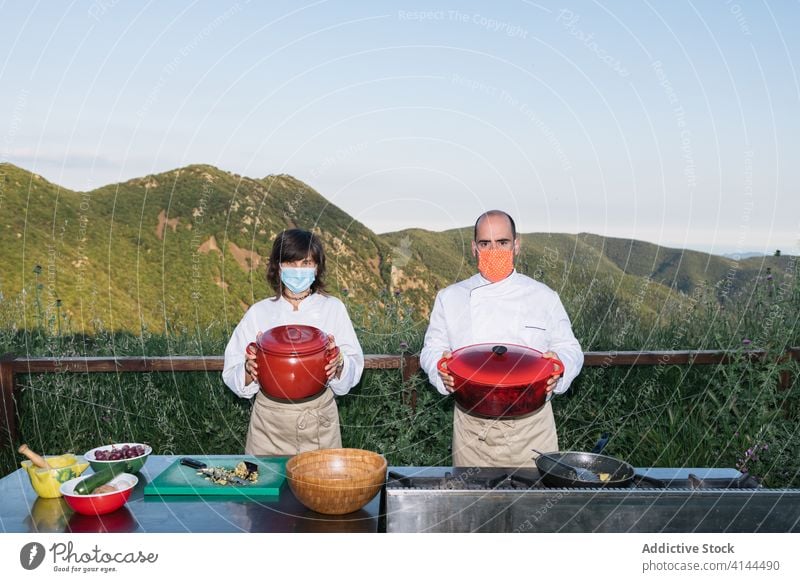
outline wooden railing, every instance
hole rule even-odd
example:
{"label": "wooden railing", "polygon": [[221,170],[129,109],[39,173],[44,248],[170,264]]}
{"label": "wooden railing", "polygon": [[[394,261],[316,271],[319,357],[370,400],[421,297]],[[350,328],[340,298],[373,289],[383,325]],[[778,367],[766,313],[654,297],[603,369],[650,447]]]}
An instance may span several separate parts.
{"label": "wooden railing", "polygon": [[[136,372],[219,372],[223,370],[224,358],[220,356],[115,357],[22,358],[10,353],[0,357],[0,446],[14,443],[18,440],[16,396],[17,391],[16,374],[60,373]],[[751,361],[765,361],[766,355],[765,351],[753,350],[744,353],[720,350],[698,350],[694,351],[647,351],[585,352],[584,367],[692,365],[712,365],[727,364],[744,355]],[[420,370],[419,356],[411,354],[390,355],[368,354],[365,358],[365,369],[400,370],[403,383],[408,383]],[[794,347],[787,350],[782,359],[800,360],[800,347]],[[788,372],[781,372],[780,387],[786,389],[791,386],[792,378]],[[412,387],[410,399],[411,406],[416,407],[416,391]]]}

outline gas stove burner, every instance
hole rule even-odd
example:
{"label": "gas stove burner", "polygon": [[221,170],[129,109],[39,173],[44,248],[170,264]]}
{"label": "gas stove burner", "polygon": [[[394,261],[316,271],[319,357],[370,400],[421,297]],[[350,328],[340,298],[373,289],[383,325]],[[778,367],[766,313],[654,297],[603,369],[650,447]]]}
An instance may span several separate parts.
{"label": "gas stove burner", "polygon": [[663,480],[657,479],[643,475],[635,474],[632,480],[628,485],[627,488],[636,489],[659,489],[666,488],[669,486]]}
{"label": "gas stove burner", "polygon": [[487,488],[492,489],[529,489],[537,487],[543,487],[540,481],[532,479],[516,474],[505,474],[492,478],[487,481]]}
{"label": "gas stove burner", "polygon": [[753,489],[762,488],[762,485],[758,479],[746,473],[742,474],[739,478],[731,479],[702,479],[690,472],[687,477],[689,488],[697,490],[698,489]]}
{"label": "gas stove burner", "polygon": [[392,488],[447,490],[468,490],[472,491],[487,490],[525,490],[544,487],[537,472],[533,470],[525,470],[481,468],[470,468],[462,470],[447,471],[439,475],[408,476],[390,470],[388,474],[387,487]]}

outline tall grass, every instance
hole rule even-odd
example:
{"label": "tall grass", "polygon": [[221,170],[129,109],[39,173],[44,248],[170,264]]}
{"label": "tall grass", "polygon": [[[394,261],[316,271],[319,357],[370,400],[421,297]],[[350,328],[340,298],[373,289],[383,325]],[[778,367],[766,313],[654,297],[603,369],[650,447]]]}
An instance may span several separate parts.
{"label": "tall grass", "polygon": [[[800,282],[793,262],[787,271],[759,281],[735,299],[720,296],[718,287],[706,287],[677,303],[661,306],[649,320],[615,305],[613,296],[582,297],[580,307],[565,296],[568,311],[582,313],[574,322],[576,334],[586,350],[729,349],[742,355],[729,365],[710,366],[597,367],[584,369],[568,394],[554,400],[561,448],[586,450],[603,431],[613,435],[606,451],[640,466],[736,466],[762,478],[768,486],[800,486],[800,370],[796,361],[780,360],[787,347],[800,345]],[[251,404],[236,397],[224,385],[218,373],[19,374],[20,439],[42,453],[81,452],[99,444],[117,441],[149,442],[158,454],[227,453],[242,451]],[[339,401],[344,445],[382,451],[394,465],[449,465],[453,399],[440,397],[421,375],[404,387],[398,370],[366,371],[360,384]],[[231,330],[214,323],[203,328],[177,323],[161,334],[115,332],[94,321],[92,334],[69,334],[70,325],[57,304],[44,306],[37,283],[25,295],[0,303],[0,352],[24,356],[177,355],[221,355]],[[400,296],[386,294],[373,304],[348,306],[365,353],[419,352],[426,324]],[[0,458],[0,473],[5,474],[19,466],[15,451],[5,447]],[[26,302],[34,302],[36,316],[21,329],[15,326]],[[766,363],[754,363],[744,356],[751,349],[767,350]],[[793,381],[787,390],[779,388],[780,374],[788,371]],[[414,390],[418,401],[414,411],[409,404]]]}

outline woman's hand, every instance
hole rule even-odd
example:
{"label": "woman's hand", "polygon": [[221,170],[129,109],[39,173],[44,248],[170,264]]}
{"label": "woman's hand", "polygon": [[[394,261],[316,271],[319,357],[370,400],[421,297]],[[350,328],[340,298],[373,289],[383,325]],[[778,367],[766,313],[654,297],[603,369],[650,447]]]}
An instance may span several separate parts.
{"label": "woman's hand", "polygon": [[[547,380],[546,390],[548,394],[552,392],[558,380],[561,378],[562,374],[551,377]],[[560,359],[556,353],[551,351],[546,351],[542,356],[543,358],[552,359],[554,358],[560,360]]]}
{"label": "woman's hand", "polygon": [[[455,389],[454,380],[453,376],[445,373],[440,370],[438,372],[441,379],[448,393],[452,393]],[[442,358],[448,360],[452,357],[452,353],[448,350],[443,352]],[[445,362],[441,365],[447,370],[447,362]]]}
{"label": "woman's hand", "polygon": [[[255,380],[257,380],[258,372],[258,368],[256,360],[256,354],[255,349],[248,345],[245,352],[245,385],[248,385]],[[263,332],[257,332],[255,344],[259,342]]]}
{"label": "woman's hand", "polygon": [[[336,356],[329,361],[325,368],[326,375],[329,381],[333,378],[340,379],[343,370],[344,360],[344,356],[340,349],[339,349]],[[333,335],[329,335],[327,350],[328,352],[332,352],[336,347],[335,339]]]}

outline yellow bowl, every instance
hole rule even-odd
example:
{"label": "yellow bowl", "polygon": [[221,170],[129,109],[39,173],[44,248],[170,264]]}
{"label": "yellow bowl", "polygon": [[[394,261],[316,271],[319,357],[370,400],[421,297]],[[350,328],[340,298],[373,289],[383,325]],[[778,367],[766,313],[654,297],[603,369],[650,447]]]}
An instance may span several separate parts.
{"label": "yellow bowl", "polygon": [[89,463],[83,458],[70,454],[58,455],[60,456],[45,457],[52,469],[44,469],[37,467],[29,460],[22,461],[21,465],[27,472],[34,490],[41,498],[54,498],[61,497],[60,488],[61,484],[79,476],[89,467]]}

